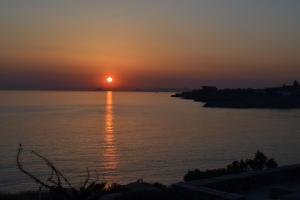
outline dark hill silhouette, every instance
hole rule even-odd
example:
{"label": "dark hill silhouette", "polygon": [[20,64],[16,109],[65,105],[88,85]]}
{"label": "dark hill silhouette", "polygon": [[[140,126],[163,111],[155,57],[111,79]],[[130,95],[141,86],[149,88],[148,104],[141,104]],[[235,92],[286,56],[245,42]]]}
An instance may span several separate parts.
{"label": "dark hill silhouette", "polygon": [[235,108],[272,108],[285,109],[300,108],[300,86],[297,80],[291,85],[284,85],[281,87],[276,87],[261,89],[254,89],[250,88],[244,89],[219,89],[213,86],[203,86],[202,89],[185,92],[177,93],[171,96],[174,97],[178,97],[186,99],[191,99],[197,101],[204,102],[204,107],[212,107]]}

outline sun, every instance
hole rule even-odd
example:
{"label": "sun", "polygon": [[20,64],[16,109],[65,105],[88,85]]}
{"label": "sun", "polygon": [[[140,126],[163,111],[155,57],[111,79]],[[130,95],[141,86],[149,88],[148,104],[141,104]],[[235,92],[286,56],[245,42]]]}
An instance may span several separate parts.
{"label": "sun", "polygon": [[110,76],[106,78],[106,81],[109,83],[111,83],[113,80],[114,79]]}

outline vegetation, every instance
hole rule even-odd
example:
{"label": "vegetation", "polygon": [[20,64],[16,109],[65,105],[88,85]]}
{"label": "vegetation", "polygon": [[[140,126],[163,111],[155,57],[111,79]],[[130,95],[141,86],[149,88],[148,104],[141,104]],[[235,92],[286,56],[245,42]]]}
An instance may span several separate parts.
{"label": "vegetation", "polygon": [[248,171],[253,170],[261,170],[269,168],[276,168],[278,165],[276,161],[272,158],[270,158],[270,159],[261,152],[257,151],[253,159],[249,159],[237,161],[233,161],[232,163],[228,165],[224,168],[214,169],[203,171],[198,170],[200,169],[196,169],[192,171],[189,171],[184,177],[184,181],[189,181],[215,177],[230,174],[239,173]]}
{"label": "vegetation", "polygon": [[[171,200],[198,199],[198,196],[193,193],[185,192],[178,190],[173,186],[168,187],[159,183],[150,184],[148,183],[144,183],[142,179],[138,180],[136,183],[125,185],[114,184],[108,185],[103,182],[99,182],[98,180],[90,181],[90,174],[88,169],[84,183],[78,188],[73,187],[66,177],[46,158],[34,151],[29,152],[44,161],[50,172],[49,177],[45,180],[40,179],[24,168],[21,158],[23,151],[22,145],[19,146],[17,157],[17,165],[19,169],[33,180],[39,185],[40,190],[36,192],[25,192],[14,194],[0,194],[0,199],[11,200],[47,200],[51,199],[66,200],[97,200],[101,197],[108,194],[114,194],[113,198],[117,200],[151,200],[155,199],[162,200],[166,200],[173,199]],[[251,170],[260,170],[277,167],[277,163],[274,159],[270,159],[261,152],[257,151],[253,159],[247,159],[233,162],[224,168],[201,171],[197,169],[190,171],[184,176],[184,180],[187,181],[202,179],[243,172]],[[129,186],[129,185],[131,185],[131,190]]]}
{"label": "vegetation", "polygon": [[[17,193],[15,194],[0,194],[0,199],[11,200],[47,200],[51,199],[64,200],[98,200],[103,196],[109,194],[118,193],[122,192],[123,194],[121,199],[136,199],[136,197],[141,197],[137,199],[152,199],[158,197],[165,199],[171,195],[168,187],[162,184],[158,183],[148,184],[150,183],[144,183],[141,178],[137,183],[147,185],[151,188],[155,188],[155,190],[149,191],[137,191],[133,192],[127,190],[125,186],[115,183],[109,185],[96,179],[92,182],[88,168],[86,177],[82,185],[77,188],[73,186],[67,178],[56,168],[52,162],[38,153],[34,151],[29,151],[32,155],[37,157],[43,161],[44,161],[50,172],[49,177],[45,180],[43,180],[27,170],[25,168],[21,160],[22,155],[24,151],[21,144],[18,149],[17,158],[16,160],[19,170],[36,182],[39,186],[39,191],[35,192],[34,191]],[[173,194],[174,198],[176,196]]]}
{"label": "vegetation", "polygon": [[[85,179],[82,185],[78,188],[73,187],[69,181],[49,160],[38,153],[34,151],[29,152],[43,161],[44,161],[50,172],[49,177],[45,180],[41,179],[25,169],[21,161],[21,158],[23,151],[22,145],[20,145],[18,150],[17,159],[17,165],[21,172],[22,172],[33,180],[39,185],[40,191],[38,196],[41,198],[40,194],[41,195],[46,197],[45,198],[50,196],[54,199],[71,200],[96,200],[108,191],[105,189],[106,183],[100,182],[97,180],[91,181],[90,173],[87,168],[87,174]],[[25,199],[28,197],[34,197],[35,194],[29,193],[23,193],[15,196]],[[47,192],[42,192],[43,188],[47,190]],[[116,188],[116,186],[113,187]]]}

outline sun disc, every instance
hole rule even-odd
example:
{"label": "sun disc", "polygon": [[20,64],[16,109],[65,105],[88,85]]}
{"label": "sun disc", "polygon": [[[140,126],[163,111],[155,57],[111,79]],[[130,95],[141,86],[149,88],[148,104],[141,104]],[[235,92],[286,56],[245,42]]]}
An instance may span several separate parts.
{"label": "sun disc", "polygon": [[106,81],[109,83],[111,83],[113,81],[112,77],[107,77]]}

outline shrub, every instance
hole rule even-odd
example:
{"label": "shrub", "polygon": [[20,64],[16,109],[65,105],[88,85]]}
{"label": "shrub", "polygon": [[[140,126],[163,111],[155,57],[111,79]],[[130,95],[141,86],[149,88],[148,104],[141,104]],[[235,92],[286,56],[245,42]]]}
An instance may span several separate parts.
{"label": "shrub", "polygon": [[269,168],[274,168],[278,167],[278,165],[276,161],[272,158],[270,159],[266,162],[266,167]]}
{"label": "shrub", "polygon": [[197,180],[205,178],[210,178],[224,175],[237,173],[244,172],[250,170],[261,170],[269,168],[276,168],[278,165],[276,161],[273,158],[269,159],[262,152],[258,151],[255,154],[253,159],[249,159],[237,161],[233,161],[232,163],[228,165],[224,168],[215,169],[211,170],[201,171],[198,169],[193,170],[188,172],[184,177],[184,181],[188,181]]}

